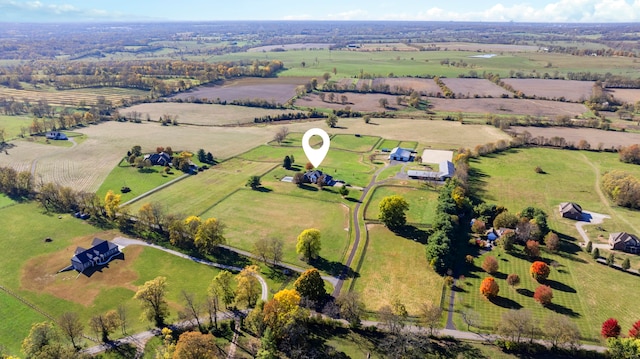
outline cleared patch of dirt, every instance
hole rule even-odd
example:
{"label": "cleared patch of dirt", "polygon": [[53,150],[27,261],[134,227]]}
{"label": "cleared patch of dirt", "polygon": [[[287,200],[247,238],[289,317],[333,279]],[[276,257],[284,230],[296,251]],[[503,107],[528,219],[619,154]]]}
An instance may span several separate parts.
{"label": "cleared patch of dirt", "polygon": [[[337,93],[333,102],[328,102],[329,95],[325,95],[325,101],[322,101],[317,94],[312,94],[296,100],[295,104],[298,106],[337,109],[343,109],[347,106],[350,106],[353,111],[366,111],[370,112],[377,111],[384,111],[385,109],[380,106],[379,100],[385,98],[388,102],[388,106],[387,111],[396,109],[397,110],[403,109],[407,106],[401,105],[396,105],[396,98],[399,96],[383,94],[371,94],[349,93]],[[340,103],[340,96],[347,96],[347,100],[345,104]]]}
{"label": "cleared patch of dirt", "polygon": [[583,128],[567,128],[549,127],[545,128],[539,127],[532,127],[512,126],[509,130],[518,133],[529,132],[533,137],[542,136],[547,138],[556,137],[563,137],[569,143],[577,144],[581,140],[585,140],[590,144],[592,148],[597,148],[600,143],[604,149],[615,148],[619,146],[627,146],[640,143],[640,133],[622,132]]}
{"label": "cleared patch of dirt", "polygon": [[507,115],[521,115],[544,116],[554,118],[561,115],[566,115],[571,117],[585,113],[588,109],[582,104],[553,101],[518,99],[487,98],[471,99],[453,99],[431,98],[429,100],[433,106],[432,110],[455,112],[480,113],[489,113]]}
{"label": "cleared patch of dirt", "polygon": [[640,89],[607,89],[615,98],[619,100],[627,103],[634,104],[640,100]]}
{"label": "cleared patch of dirt", "polygon": [[411,78],[384,78],[375,80],[382,80],[382,82],[389,85],[392,91],[399,91],[396,89],[411,89],[417,91],[423,95],[427,95],[434,96],[439,92],[441,92],[441,90],[437,84],[435,83],[433,79]]}
{"label": "cleared patch of dirt", "polygon": [[202,86],[190,91],[184,92],[172,97],[182,99],[209,99],[214,100],[218,99],[229,102],[234,100],[255,99],[260,99],[277,103],[283,104],[293,97],[297,86],[304,84],[310,80],[309,78],[286,77],[280,78],[243,78],[238,80],[228,81],[221,85],[209,86]]}
{"label": "cleared patch of dirt", "polygon": [[558,99],[562,97],[569,101],[578,102],[583,102],[591,97],[594,82],[590,81],[557,80],[543,79],[520,79],[506,78],[501,81],[512,86],[516,91],[520,91],[528,96],[543,97],[547,99]]}
{"label": "cleared patch of dirt", "polygon": [[[74,270],[61,273],[56,273],[61,269],[68,266],[76,248],[80,246],[84,248],[89,248],[94,235],[77,238],[73,240],[73,245],[54,253],[33,258],[26,263],[22,269],[21,288],[38,293],[46,293],[62,299],[75,302],[85,306],[90,306],[103,289],[122,287],[136,291],[137,287],[131,283],[138,279],[138,274],[130,268],[144,248],[140,246],[133,246],[124,250],[124,259],[115,259],[106,266],[88,276],[84,274],[79,274]],[[97,236],[106,240],[107,236]]]}
{"label": "cleared patch of dirt", "polygon": [[475,96],[486,97],[500,97],[503,95],[510,95],[510,93],[501,87],[488,80],[484,79],[447,78],[443,78],[442,80],[446,86],[454,92],[458,98],[464,97],[468,97],[470,98]]}

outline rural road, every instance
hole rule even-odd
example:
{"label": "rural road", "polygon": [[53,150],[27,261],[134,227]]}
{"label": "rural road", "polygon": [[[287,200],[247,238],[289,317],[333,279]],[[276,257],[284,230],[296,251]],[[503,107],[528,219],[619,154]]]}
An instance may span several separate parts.
{"label": "rural road", "polygon": [[[132,245],[139,245],[154,248],[179,257],[191,260],[195,262],[217,268],[238,272],[242,270],[242,268],[212,262],[187,255],[182,253],[140,240],[121,237],[116,237],[112,242],[123,248]],[[268,300],[268,289],[267,284],[263,277],[257,274],[256,277],[260,283],[262,289],[261,300],[266,301]]]}
{"label": "rural road", "polygon": [[344,265],[344,271],[339,275],[337,283],[334,286],[333,296],[336,297],[340,294],[346,276],[352,263],[358,248],[361,235],[359,215],[358,214],[363,201],[372,187],[377,184],[376,180],[379,174],[391,164],[387,162],[387,164],[375,172],[369,184],[364,188],[360,197],[354,208],[353,215],[353,220],[355,231],[355,240],[348,258]]}

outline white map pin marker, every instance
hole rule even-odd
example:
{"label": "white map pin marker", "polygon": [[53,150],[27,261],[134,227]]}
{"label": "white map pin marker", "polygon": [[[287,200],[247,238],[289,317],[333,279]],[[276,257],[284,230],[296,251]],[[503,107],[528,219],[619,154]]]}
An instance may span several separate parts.
{"label": "white map pin marker", "polygon": [[[324,130],[317,128],[313,128],[305,132],[302,139],[302,146],[305,154],[313,166],[317,168],[321,163],[324,159],[328,152],[330,145],[330,139],[328,134]],[[321,147],[317,149],[312,148],[309,142],[313,135],[321,136],[323,142]]]}

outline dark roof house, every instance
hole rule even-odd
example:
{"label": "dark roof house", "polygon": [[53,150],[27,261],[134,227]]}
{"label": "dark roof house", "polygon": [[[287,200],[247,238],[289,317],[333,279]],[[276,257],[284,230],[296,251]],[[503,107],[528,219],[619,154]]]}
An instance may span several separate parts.
{"label": "dark roof house", "polygon": [[571,202],[564,202],[559,204],[559,212],[561,213],[562,217],[567,218],[578,220],[582,219],[582,210],[581,206],[575,203]]}
{"label": "dark roof house", "polygon": [[81,247],[76,247],[75,254],[71,259],[71,264],[74,269],[80,272],[92,267],[106,264],[114,257],[120,253],[118,246],[110,242],[95,237],[92,242],[92,247],[88,249],[85,249]]}
{"label": "dark roof house", "polygon": [[51,131],[46,133],[46,137],[47,139],[60,140],[68,140],[67,135],[58,131]]}
{"label": "dark roof house", "polygon": [[168,154],[164,152],[159,152],[161,153],[156,153],[148,155],[145,155],[144,158],[146,160],[148,159],[151,163],[153,165],[165,166],[170,165],[171,161],[171,156]]}
{"label": "dark roof house", "polygon": [[327,174],[323,174],[323,172],[319,170],[314,170],[308,172],[303,175],[304,181],[310,183],[317,184],[318,180],[318,179],[323,178],[324,180],[324,184],[328,186],[333,186],[336,182],[333,178],[333,177]]}
{"label": "dark roof house", "polygon": [[609,237],[609,244],[613,250],[620,250],[625,252],[634,253],[640,253],[640,241],[637,236],[624,232],[619,232],[615,233],[611,233]]}

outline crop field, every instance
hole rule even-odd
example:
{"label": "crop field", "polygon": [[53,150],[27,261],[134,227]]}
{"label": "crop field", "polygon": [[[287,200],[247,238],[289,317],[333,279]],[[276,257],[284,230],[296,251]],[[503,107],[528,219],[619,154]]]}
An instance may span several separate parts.
{"label": "crop field", "polygon": [[440,42],[436,43],[415,43],[416,46],[421,46],[428,47],[431,45],[435,45],[446,51],[449,50],[475,52],[493,52],[497,53],[504,52],[510,53],[517,52],[536,52],[539,50],[539,46],[525,45],[493,44],[467,43],[463,42]]}
{"label": "crop field", "polygon": [[409,209],[406,213],[407,223],[413,224],[430,225],[435,217],[438,192],[430,189],[409,187],[393,186],[382,185],[375,188],[373,194],[370,198],[365,209],[364,214],[365,220],[378,220],[379,210],[379,204],[383,198],[393,195],[401,195],[409,204]]}
{"label": "crop field", "polygon": [[377,311],[384,305],[389,305],[393,299],[399,298],[406,308],[410,315],[419,315],[420,304],[429,301],[439,306],[442,290],[442,278],[429,268],[426,257],[424,244],[398,236],[382,225],[368,224],[368,239],[361,262],[355,269],[360,275],[354,282],[354,291],[360,293],[367,311]]}
{"label": "crop field", "polygon": [[612,94],[615,98],[619,100],[627,103],[634,104],[640,100],[640,89],[608,89],[608,92]]}
{"label": "crop field", "polygon": [[468,99],[455,99],[429,98],[433,110],[438,111],[473,113],[490,113],[506,115],[525,115],[555,117],[563,115],[572,117],[587,112],[587,108],[582,104],[539,100],[517,99],[490,98]]}
{"label": "crop field", "polygon": [[511,85],[516,91],[522,91],[525,95],[530,96],[543,97],[549,99],[558,99],[562,97],[569,101],[576,102],[583,102],[591,97],[592,93],[592,88],[595,82],[589,81],[555,80],[545,79],[526,79],[504,78],[503,81],[507,84]]}
{"label": "crop field", "polygon": [[635,133],[615,131],[609,131],[605,132],[596,129],[580,128],[553,128],[531,127],[513,126],[510,130],[519,133],[526,131],[530,133],[533,137],[542,136],[548,138],[556,136],[564,138],[569,143],[577,144],[581,140],[586,140],[591,146],[591,148],[597,148],[601,144],[603,149],[617,148],[620,146],[628,146],[634,144],[640,143],[640,133]]}
{"label": "crop field", "polygon": [[[249,251],[253,251],[255,241],[259,238],[272,237],[282,239],[284,243],[284,261],[297,265],[307,267],[306,263],[300,260],[295,250],[298,235],[304,230],[310,228],[320,229],[322,248],[319,256],[328,262],[343,262],[349,242],[349,208],[339,203],[329,203],[308,198],[304,198],[266,192],[246,190],[239,190],[203,214],[203,218],[216,217],[226,225],[225,236],[229,245]],[[318,264],[318,269],[327,272],[329,268]]]}
{"label": "crop field", "polygon": [[325,49],[329,48],[332,44],[324,43],[299,43],[295,44],[272,45],[264,46],[260,46],[248,49],[247,52],[274,52],[277,48],[278,50],[282,49],[287,51],[294,50],[306,50]]}
{"label": "crop field", "polygon": [[261,99],[278,103],[283,104],[294,96],[296,87],[309,81],[311,78],[292,78],[244,78],[232,81],[226,81],[223,85],[217,86],[203,86],[174,96],[174,98],[183,99],[193,98],[198,99],[204,98],[213,100],[218,99],[225,101],[229,101],[249,99]]}
{"label": "crop field", "polygon": [[233,193],[237,189],[244,187],[250,175],[262,175],[274,167],[274,163],[253,162],[237,159],[233,159],[212,167],[207,170],[190,177],[152,194],[132,204],[130,208],[135,214],[144,203],[159,202],[171,213],[181,213],[187,215],[202,215],[217,203]]}
{"label": "crop field", "polygon": [[57,90],[53,89],[49,91],[25,90],[20,90],[4,87],[0,87],[0,97],[13,97],[20,100],[27,99],[32,102],[36,102],[42,99],[47,100],[50,105],[77,105],[83,102],[87,104],[95,104],[98,96],[101,96],[115,104],[121,103],[122,99],[128,99],[132,97],[146,97],[149,92],[141,90],[118,88],[95,88],[64,90]]}
{"label": "crop field", "polygon": [[338,100],[335,102],[329,102],[326,96],[323,102],[318,95],[314,93],[295,100],[295,105],[301,107],[315,108],[344,109],[347,105],[354,111],[363,111],[367,112],[382,111],[386,110],[379,103],[379,99],[386,99],[388,102],[388,108],[392,108],[399,110],[406,108],[406,105],[396,105],[396,98],[400,96],[393,95],[381,94],[344,93],[339,96],[346,96],[347,100],[345,104],[343,104]]}
{"label": "crop field", "polygon": [[447,87],[454,93],[456,94],[456,97],[461,97],[459,94],[470,98],[475,96],[484,97],[500,97],[503,95],[511,95],[508,91],[488,80],[484,79],[462,78],[444,78],[442,80]]}
{"label": "crop field", "polygon": [[251,107],[228,105],[185,103],[145,103],[126,108],[121,109],[120,113],[124,115],[130,112],[135,111],[142,114],[143,120],[148,114],[153,121],[157,121],[162,115],[166,114],[178,116],[178,122],[182,124],[189,124],[207,126],[236,125],[254,123],[254,118],[268,116],[275,116],[287,113],[297,113],[300,111],[290,110],[276,110]]}
{"label": "crop field", "polygon": [[391,51],[414,52],[419,50],[414,47],[408,45],[404,43],[398,43],[384,43],[378,44],[370,43],[364,44],[358,49],[351,49],[348,51],[353,51],[368,52],[372,51],[376,52],[381,51]]}
{"label": "crop field", "polygon": [[407,89],[412,89],[419,92],[423,95],[431,94],[435,94],[442,91],[441,90],[438,85],[431,79],[412,78],[408,77],[401,78],[383,78],[375,79],[389,85],[392,91],[396,88]]}

